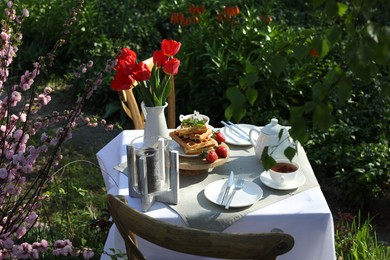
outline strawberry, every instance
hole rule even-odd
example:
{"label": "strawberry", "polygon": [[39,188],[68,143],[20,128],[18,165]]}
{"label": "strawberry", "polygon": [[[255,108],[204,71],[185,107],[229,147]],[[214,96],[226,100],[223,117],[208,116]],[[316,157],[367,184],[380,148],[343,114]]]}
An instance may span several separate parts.
{"label": "strawberry", "polygon": [[215,150],[218,156],[222,158],[226,158],[228,154],[228,151],[226,147],[224,146],[219,146],[215,148]]}
{"label": "strawberry", "polygon": [[218,156],[215,150],[213,149],[209,151],[206,157],[206,160],[210,163],[211,163],[215,162],[218,158]]}
{"label": "strawberry", "polygon": [[222,132],[218,131],[216,131],[215,133],[214,131],[213,137],[219,144],[223,142],[225,142],[226,138]]}

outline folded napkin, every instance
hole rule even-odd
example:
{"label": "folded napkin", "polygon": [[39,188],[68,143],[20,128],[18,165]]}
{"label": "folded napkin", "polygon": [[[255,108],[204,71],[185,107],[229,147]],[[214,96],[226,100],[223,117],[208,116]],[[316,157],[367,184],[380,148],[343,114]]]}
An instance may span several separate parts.
{"label": "folded napkin", "polygon": [[120,172],[121,172],[127,176],[128,176],[128,174],[127,161],[126,161],[122,163],[121,163],[118,165],[114,167],[114,169]]}

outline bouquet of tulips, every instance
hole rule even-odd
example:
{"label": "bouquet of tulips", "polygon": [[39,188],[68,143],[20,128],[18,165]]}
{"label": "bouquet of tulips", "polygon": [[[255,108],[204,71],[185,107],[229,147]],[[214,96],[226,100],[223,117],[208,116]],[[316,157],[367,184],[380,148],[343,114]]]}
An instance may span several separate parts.
{"label": "bouquet of tulips", "polygon": [[137,56],[135,52],[127,48],[123,48],[121,53],[117,58],[117,63],[114,69],[116,72],[114,79],[111,84],[112,89],[118,91],[130,89],[137,85],[137,89],[139,92],[145,105],[149,107],[162,106],[164,105],[171,91],[171,77],[177,74],[180,63],[178,59],[173,57],[179,52],[181,43],[173,40],[164,39],[161,44],[161,50],[154,51],[153,56],[153,66],[151,70],[143,61],[137,62]]}

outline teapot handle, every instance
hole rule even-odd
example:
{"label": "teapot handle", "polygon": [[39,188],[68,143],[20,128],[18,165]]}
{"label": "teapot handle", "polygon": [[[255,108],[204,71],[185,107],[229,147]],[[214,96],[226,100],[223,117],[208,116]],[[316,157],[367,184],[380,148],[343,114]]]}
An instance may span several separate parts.
{"label": "teapot handle", "polygon": [[257,137],[259,136],[260,132],[260,131],[255,128],[251,128],[249,132],[249,140],[254,148],[255,146],[256,148],[256,142],[257,138],[254,138],[256,139],[252,138],[253,131],[254,132],[258,133],[257,134]]}

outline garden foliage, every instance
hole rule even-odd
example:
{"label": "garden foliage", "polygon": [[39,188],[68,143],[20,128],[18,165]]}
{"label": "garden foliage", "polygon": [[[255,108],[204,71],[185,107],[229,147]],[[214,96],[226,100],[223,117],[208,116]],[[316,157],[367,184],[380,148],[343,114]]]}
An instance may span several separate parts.
{"label": "garden foliage", "polygon": [[[388,201],[390,197],[389,139],[390,117],[389,93],[390,25],[387,19],[390,15],[390,6],[386,0],[361,1],[309,0],[287,1],[278,0],[270,1],[247,0],[225,1],[146,0],[140,1],[116,0],[110,1],[85,1],[77,20],[72,21],[73,26],[68,28],[67,44],[56,51],[54,56],[44,61],[53,68],[50,73],[40,69],[40,78],[69,78],[73,71],[88,67],[78,65],[94,56],[94,67],[103,70],[106,66],[107,57],[113,58],[123,46],[136,51],[141,60],[148,58],[154,49],[158,48],[162,38],[172,38],[182,43],[178,57],[181,62],[179,72],[175,78],[177,110],[184,114],[197,110],[211,117],[211,124],[217,127],[220,120],[225,119],[258,125],[267,124],[272,117],[277,117],[281,124],[292,126],[291,135],[303,144],[322,187],[331,186],[336,190],[340,200],[356,209],[360,207],[367,209],[377,201]],[[65,13],[70,13],[76,1],[52,0],[48,1],[30,0],[28,6],[30,13],[29,19],[24,19],[22,28],[23,42],[13,61],[13,69],[6,86],[13,91],[11,81],[16,82],[33,61],[51,51],[51,46],[56,46],[56,38],[62,34]],[[103,87],[98,88],[89,108],[121,123],[125,122],[117,95],[108,87],[113,78],[112,74],[101,79]],[[82,83],[75,83],[74,96],[81,96]],[[8,135],[11,139],[6,142],[19,142],[18,136]],[[42,92],[44,85],[36,85],[33,91]],[[9,91],[10,98],[19,99],[19,95]],[[59,62],[52,64],[53,57]],[[43,93],[41,101],[48,95]]]}
{"label": "garden foliage", "polygon": [[[284,1],[259,2],[253,1],[235,1],[228,5],[219,1],[208,1],[192,3],[176,1],[171,7],[171,22],[178,38],[182,43],[181,62],[181,72],[176,78],[179,111],[199,110],[214,119],[214,124],[225,118],[257,125],[266,125],[272,117],[277,117],[281,123],[292,125],[291,136],[305,145],[317,175],[332,180],[343,192],[343,200],[356,206],[367,206],[371,201],[384,196],[388,198],[390,190],[389,148],[388,144],[390,124],[389,103],[390,26],[382,14],[390,12],[390,8],[386,1],[300,1],[292,3]],[[239,12],[229,13],[229,8],[237,7]]]}

